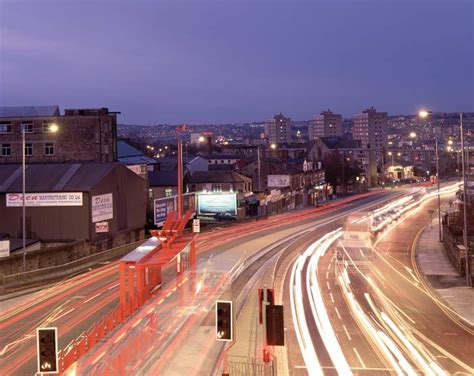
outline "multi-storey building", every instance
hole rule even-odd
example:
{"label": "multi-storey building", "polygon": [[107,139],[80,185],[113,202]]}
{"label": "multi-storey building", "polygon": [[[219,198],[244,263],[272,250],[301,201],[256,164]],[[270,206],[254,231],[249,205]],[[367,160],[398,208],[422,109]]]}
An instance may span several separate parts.
{"label": "multi-storey building", "polygon": [[20,163],[22,159],[22,128],[25,133],[25,154],[27,163],[73,162],[112,162],[117,160],[117,112],[109,112],[108,108],[88,109],[66,109],[62,116],[58,106],[35,106],[33,107],[0,107],[0,164],[13,163]]}
{"label": "multi-storey building", "polygon": [[316,116],[313,122],[310,124],[308,132],[309,132],[309,139],[312,140],[316,139],[318,137],[337,137],[343,135],[343,129],[342,125],[343,121],[342,115],[338,114],[335,114],[329,109],[320,113],[320,115]]}
{"label": "multi-storey building", "polygon": [[388,117],[386,112],[377,112],[375,108],[371,107],[354,116],[353,134],[353,138],[360,141],[362,148],[372,149],[375,150],[375,154],[377,159],[377,164],[380,166],[383,162],[383,152],[387,145],[387,137]]}
{"label": "multi-storey building", "polygon": [[280,113],[280,114],[274,116],[273,118],[266,122],[265,129],[269,144],[292,143],[291,124],[291,119],[284,116]]}

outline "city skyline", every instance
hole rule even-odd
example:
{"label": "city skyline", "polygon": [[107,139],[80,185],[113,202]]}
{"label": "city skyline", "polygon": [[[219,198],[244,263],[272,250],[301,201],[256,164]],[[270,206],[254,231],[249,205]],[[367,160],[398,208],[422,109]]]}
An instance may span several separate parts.
{"label": "city skyline", "polygon": [[40,3],[1,1],[0,53],[3,61],[0,71],[0,105],[16,106],[57,104],[62,108],[103,107],[122,112],[118,122],[131,124],[182,123],[194,124],[263,121],[280,112],[296,120],[311,119],[327,107],[349,119],[371,105],[390,114],[413,114],[422,107],[443,111],[472,111],[473,95],[473,4],[466,1],[428,3],[422,0],[415,3],[369,2],[306,3],[232,2],[223,4],[212,1],[193,3],[186,2],[132,3],[124,1],[88,2],[65,4],[53,1]]}

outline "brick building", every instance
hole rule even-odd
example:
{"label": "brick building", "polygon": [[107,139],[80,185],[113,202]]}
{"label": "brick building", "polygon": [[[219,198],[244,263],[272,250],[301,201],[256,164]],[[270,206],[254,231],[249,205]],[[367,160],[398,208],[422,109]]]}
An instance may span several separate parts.
{"label": "brick building", "polygon": [[271,144],[292,143],[291,126],[291,119],[282,115],[281,113],[276,115],[271,119],[266,122],[265,127],[265,132],[269,143]]}
{"label": "brick building", "polygon": [[[0,164],[21,163],[22,159],[22,129],[25,129],[25,147],[26,163],[75,162],[112,162],[117,160],[117,112],[109,112],[108,108],[88,109],[66,109],[62,116],[58,106],[34,106],[32,107],[0,107]],[[57,125],[57,132],[51,132],[52,124]]]}
{"label": "brick building", "polygon": [[314,120],[310,125],[308,130],[309,134],[309,140],[313,140],[319,137],[335,137],[343,135],[343,130],[342,126],[343,120],[342,115],[334,113],[329,109],[320,113],[320,115],[316,116]]}

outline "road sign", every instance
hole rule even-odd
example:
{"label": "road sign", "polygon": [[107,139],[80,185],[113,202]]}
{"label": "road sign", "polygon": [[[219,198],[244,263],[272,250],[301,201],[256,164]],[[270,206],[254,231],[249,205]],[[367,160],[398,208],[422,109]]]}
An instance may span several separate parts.
{"label": "road sign", "polygon": [[200,233],[200,219],[194,219],[193,222],[193,233]]}
{"label": "road sign", "polygon": [[272,346],[284,346],[284,328],[283,305],[268,305],[266,308],[266,333],[267,345]]}
{"label": "road sign", "polygon": [[232,301],[216,301],[216,339],[219,341],[233,341],[233,308]]}
{"label": "road sign", "polygon": [[3,240],[1,241],[0,242],[0,258],[5,257],[9,257],[10,255],[10,240]]}
{"label": "road sign", "polygon": [[57,356],[58,350],[57,327],[51,327],[49,328],[37,328],[37,359],[38,373],[43,374],[54,374],[58,373],[58,361]]}

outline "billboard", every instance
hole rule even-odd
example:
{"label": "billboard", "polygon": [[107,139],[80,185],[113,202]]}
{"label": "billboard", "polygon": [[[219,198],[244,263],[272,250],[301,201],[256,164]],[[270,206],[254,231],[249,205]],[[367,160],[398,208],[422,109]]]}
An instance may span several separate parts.
{"label": "billboard", "polygon": [[237,214],[237,195],[234,193],[204,193],[202,194],[198,194],[197,198],[198,208],[198,214],[208,214],[227,213],[235,215]]}
{"label": "billboard", "polygon": [[268,187],[275,187],[279,188],[280,187],[289,187],[290,185],[290,175],[268,175]]}
{"label": "billboard", "polygon": [[92,210],[91,209],[92,217],[92,221],[93,223],[102,221],[113,218],[113,193],[107,193],[107,194],[92,196],[91,202]]}
{"label": "billboard", "polygon": [[[174,211],[177,211],[177,195],[173,196],[167,197],[154,200],[154,222],[157,227],[163,226],[168,214]],[[183,214],[190,208],[194,210],[195,206],[195,193],[187,193],[183,195]]]}
{"label": "billboard", "polygon": [[[82,192],[54,192],[50,193],[25,193],[25,206],[30,207],[64,206],[83,206],[83,199]],[[21,207],[23,204],[23,195],[20,193],[7,193],[6,198],[6,207]]]}

